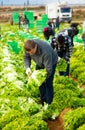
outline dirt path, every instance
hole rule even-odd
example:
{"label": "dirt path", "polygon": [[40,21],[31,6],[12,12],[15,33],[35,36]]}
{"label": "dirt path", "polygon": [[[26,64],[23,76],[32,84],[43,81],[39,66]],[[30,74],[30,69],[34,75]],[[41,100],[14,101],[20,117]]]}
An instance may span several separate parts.
{"label": "dirt path", "polygon": [[[70,109],[71,108],[67,108],[63,110],[60,114],[57,119],[53,120],[51,120],[47,121],[49,130],[64,130],[64,124],[63,117],[67,111],[68,112]],[[71,74],[70,77],[70,78],[74,80],[75,82],[79,82],[78,81],[76,78],[72,78]],[[80,88],[85,88],[85,85],[84,85]],[[85,92],[84,91],[83,96],[85,96]]]}
{"label": "dirt path", "polygon": [[57,119],[53,120],[51,120],[47,121],[49,130],[64,130],[64,126],[63,117],[67,111],[68,112],[70,109],[71,108],[67,108],[63,110],[60,114]]}

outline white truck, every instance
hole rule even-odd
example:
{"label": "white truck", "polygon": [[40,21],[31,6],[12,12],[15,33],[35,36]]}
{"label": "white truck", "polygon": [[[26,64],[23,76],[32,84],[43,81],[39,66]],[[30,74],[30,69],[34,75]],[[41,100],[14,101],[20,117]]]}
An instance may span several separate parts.
{"label": "white truck", "polygon": [[72,9],[68,6],[65,4],[57,3],[59,4],[53,3],[49,3],[51,4],[47,4],[46,7],[46,14],[47,14],[49,19],[57,19],[55,18],[59,17],[59,21],[62,22],[66,21],[69,22],[72,20]]}

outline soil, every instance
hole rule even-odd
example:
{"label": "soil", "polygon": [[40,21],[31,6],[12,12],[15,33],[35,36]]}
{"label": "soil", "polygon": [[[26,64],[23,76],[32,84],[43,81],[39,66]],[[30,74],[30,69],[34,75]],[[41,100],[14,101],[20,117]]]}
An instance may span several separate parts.
{"label": "soil", "polygon": [[71,109],[69,108],[65,108],[60,114],[57,118],[58,119],[52,120],[47,121],[49,130],[64,130],[64,124],[63,117],[65,114],[67,112]]}

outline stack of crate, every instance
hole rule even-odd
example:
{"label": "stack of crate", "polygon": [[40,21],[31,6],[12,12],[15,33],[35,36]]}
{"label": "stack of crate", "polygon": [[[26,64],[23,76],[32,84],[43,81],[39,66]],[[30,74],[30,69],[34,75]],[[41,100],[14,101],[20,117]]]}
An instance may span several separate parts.
{"label": "stack of crate", "polygon": [[34,28],[34,12],[30,11],[24,11],[24,17],[26,14],[27,19],[28,17],[29,23],[29,28]]}
{"label": "stack of crate", "polygon": [[20,16],[19,12],[14,12],[12,15],[13,24],[18,24],[19,22],[19,14]]}

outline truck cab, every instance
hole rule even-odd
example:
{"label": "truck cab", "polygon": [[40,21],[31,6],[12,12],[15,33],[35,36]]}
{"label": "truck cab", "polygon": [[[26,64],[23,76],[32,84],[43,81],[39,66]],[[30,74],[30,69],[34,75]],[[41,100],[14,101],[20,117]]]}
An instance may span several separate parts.
{"label": "truck cab", "polygon": [[62,7],[58,7],[57,13],[58,11],[59,21],[62,22],[66,22],[64,21],[71,22],[72,18],[72,12],[70,7],[64,6]]}
{"label": "truck cab", "polygon": [[64,21],[71,22],[72,18],[72,9],[66,5],[64,4],[65,5],[61,4],[49,3],[51,4],[47,4],[46,7],[46,14],[47,14],[49,19],[57,19],[55,18],[59,17],[59,21],[62,22],[66,22]]}

